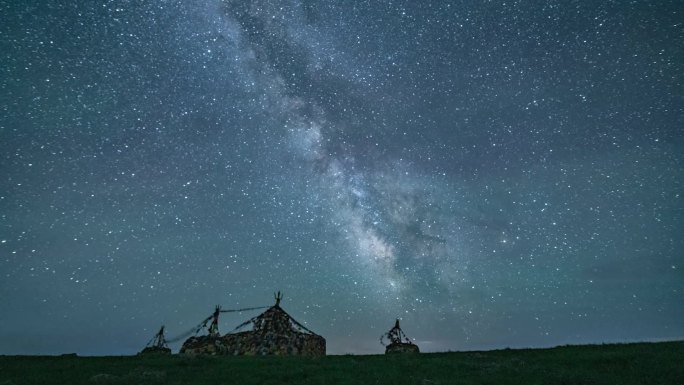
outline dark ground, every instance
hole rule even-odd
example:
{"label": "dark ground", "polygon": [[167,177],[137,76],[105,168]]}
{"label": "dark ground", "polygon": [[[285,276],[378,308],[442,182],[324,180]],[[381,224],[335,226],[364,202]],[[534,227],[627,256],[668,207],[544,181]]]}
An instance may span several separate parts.
{"label": "dark ground", "polygon": [[350,355],[315,358],[291,357],[207,357],[159,356],[78,357],[74,356],[0,356],[0,385],[47,384],[417,384],[425,385],[442,384],[653,384],[684,385],[684,341],[670,342],[575,346],[568,346],[546,349],[503,350],[480,352],[457,352],[394,356],[375,355],[361,356]]}

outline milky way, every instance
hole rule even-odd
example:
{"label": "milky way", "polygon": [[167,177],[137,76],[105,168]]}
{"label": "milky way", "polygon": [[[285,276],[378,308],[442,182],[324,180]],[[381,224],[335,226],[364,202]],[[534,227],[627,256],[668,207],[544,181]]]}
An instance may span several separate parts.
{"label": "milky way", "polygon": [[[378,338],[400,317],[405,331],[425,352],[684,338],[684,95],[683,6],[677,2],[385,2],[200,0],[145,2],[49,2],[37,6],[1,1],[0,156],[0,354],[131,354],[140,350],[162,323],[172,338],[205,318],[217,303],[228,309],[272,304],[274,290],[284,292],[283,308],[328,341],[328,354],[383,352]],[[223,316],[220,327],[224,333],[256,314],[248,312]]]}

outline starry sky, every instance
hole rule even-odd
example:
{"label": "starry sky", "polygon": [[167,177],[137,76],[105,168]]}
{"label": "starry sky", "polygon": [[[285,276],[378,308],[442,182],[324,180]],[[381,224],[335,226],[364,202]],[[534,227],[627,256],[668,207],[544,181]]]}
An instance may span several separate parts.
{"label": "starry sky", "polygon": [[[681,1],[419,1],[256,0],[48,1],[37,2],[0,1],[0,354],[135,354],[164,323],[169,339],[200,323],[218,303],[226,309],[274,304],[273,291],[284,292],[282,307],[297,320],[327,339],[328,354],[384,352],[378,338],[401,318],[404,332],[425,352],[684,339],[684,5]],[[223,314],[219,326],[223,334],[259,312]]]}

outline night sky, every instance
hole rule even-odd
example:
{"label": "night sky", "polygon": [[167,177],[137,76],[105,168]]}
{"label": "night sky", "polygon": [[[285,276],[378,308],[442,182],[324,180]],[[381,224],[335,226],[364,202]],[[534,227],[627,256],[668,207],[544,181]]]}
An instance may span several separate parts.
{"label": "night sky", "polygon": [[[284,292],[283,309],[327,340],[328,354],[384,352],[378,338],[401,318],[404,332],[427,352],[684,339],[684,4],[680,1],[345,1],[332,0],[56,1],[0,1],[0,354],[135,354],[164,323],[170,338],[198,324],[220,303],[225,309],[273,305],[273,291]],[[222,315],[219,329],[224,334],[259,311]]]}

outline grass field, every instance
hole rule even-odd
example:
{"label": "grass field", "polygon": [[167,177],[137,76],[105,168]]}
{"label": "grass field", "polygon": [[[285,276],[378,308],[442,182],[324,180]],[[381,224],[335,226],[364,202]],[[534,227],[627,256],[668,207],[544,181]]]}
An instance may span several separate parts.
{"label": "grass field", "polygon": [[575,346],[568,346],[546,349],[503,350],[480,352],[458,352],[395,356],[374,355],[362,356],[347,355],[316,358],[288,357],[233,357],[131,356],[102,357],[0,356],[0,385],[47,384],[339,384],[527,384],[653,384],[684,385],[684,341],[673,342]]}

